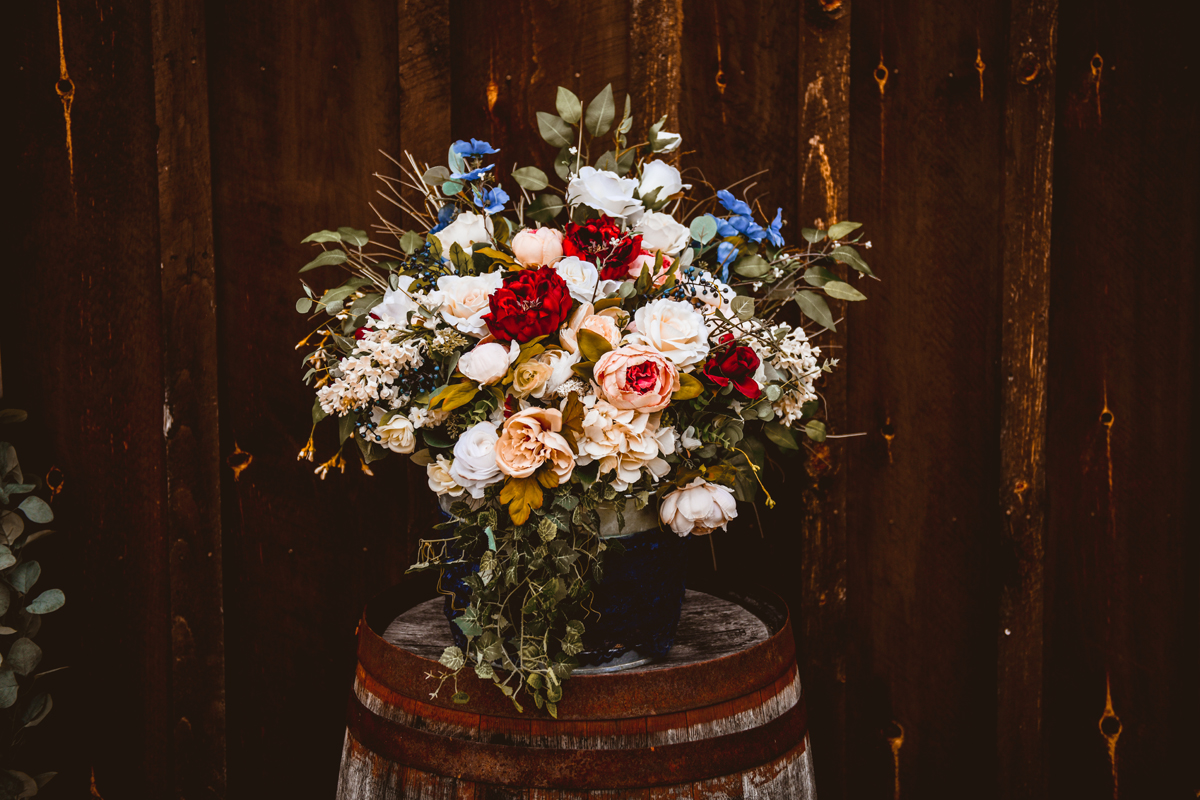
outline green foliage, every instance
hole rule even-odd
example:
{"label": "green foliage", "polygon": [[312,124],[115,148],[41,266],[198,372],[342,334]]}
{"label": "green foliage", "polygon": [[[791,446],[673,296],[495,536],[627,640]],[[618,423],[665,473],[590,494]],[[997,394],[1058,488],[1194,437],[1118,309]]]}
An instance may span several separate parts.
{"label": "green foliage", "polygon": [[[52,507],[34,492],[39,489],[39,482],[29,482],[21,469],[15,449],[8,442],[0,442],[0,567],[0,726],[4,731],[3,761],[0,765],[0,799],[34,796],[55,773],[46,773],[32,777],[8,763],[11,756],[19,752],[18,747],[52,709],[52,697],[42,690],[44,672],[37,671],[43,659],[43,652],[34,639],[41,626],[42,616],[64,606],[65,596],[60,589],[45,589],[35,594],[35,586],[41,576],[41,563],[29,558],[28,545],[52,532],[42,527],[54,519]],[[0,412],[0,421],[22,421],[24,413]]]}

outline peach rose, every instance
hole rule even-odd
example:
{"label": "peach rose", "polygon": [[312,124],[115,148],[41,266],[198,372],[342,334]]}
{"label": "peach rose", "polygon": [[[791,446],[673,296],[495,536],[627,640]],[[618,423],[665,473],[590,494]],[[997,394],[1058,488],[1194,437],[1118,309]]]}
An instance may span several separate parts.
{"label": "peach rose", "polygon": [[672,393],[680,388],[679,376],[675,364],[651,347],[643,345],[628,345],[605,353],[594,365],[595,380],[606,399],[617,408],[632,409],[649,413],[662,410],[670,404]]}
{"label": "peach rose", "polygon": [[515,259],[526,267],[551,266],[563,258],[562,232],[552,228],[523,229],[514,236],[511,245]]}
{"label": "peach rose", "polygon": [[608,315],[597,315],[593,314],[582,321],[579,330],[588,330],[604,338],[611,346],[615,347],[619,344],[622,334],[613,318]]}
{"label": "peach rose", "polygon": [[560,484],[569,479],[573,471],[575,460],[569,444],[560,433],[562,422],[561,412],[556,409],[547,409],[533,407],[514,414],[505,421],[502,432],[496,445],[496,464],[505,475],[516,478],[529,478],[548,461]]}

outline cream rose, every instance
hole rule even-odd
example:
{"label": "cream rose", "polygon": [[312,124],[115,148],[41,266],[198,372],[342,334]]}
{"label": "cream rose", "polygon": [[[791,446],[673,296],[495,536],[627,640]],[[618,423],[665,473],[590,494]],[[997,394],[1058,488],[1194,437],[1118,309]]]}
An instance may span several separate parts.
{"label": "cream rose", "polygon": [[548,266],[556,264],[563,256],[562,240],[564,236],[560,230],[548,228],[522,230],[513,237],[511,244],[514,256],[518,262],[527,267]]}
{"label": "cream rose", "polygon": [[411,421],[405,416],[401,414],[395,414],[391,419],[375,428],[375,433],[378,443],[392,451],[401,454],[411,454],[415,448],[415,430]]}
{"label": "cream rose", "polygon": [[667,494],[660,509],[660,519],[680,536],[708,534],[717,528],[725,529],[729,521],[737,517],[736,501],[730,490],[723,486],[711,483],[697,477],[686,486]]}
{"label": "cream rose", "polygon": [[455,497],[461,496],[465,490],[454,479],[451,474],[453,461],[442,455],[437,455],[436,460],[426,464],[429,489],[439,495],[449,495]]}
{"label": "cream rose", "polygon": [[683,184],[679,170],[673,166],[661,160],[655,160],[644,165],[642,169],[642,175],[639,187],[639,197],[646,198],[657,189],[656,202],[660,202],[690,186]]}
{"label": "cream rose", "polygon": [[515,366],[512,388],[512,394],[519,398],[525,398],[534,392],[542,389],[554,371],[552,366],[543,362],[533,359],[529,359]]}
{"label": "cream rose", "polygon": [[638,187],[638,180],[631,178],[622,178],[612,172],[598,170],[590,166],[584,166],[568,185],[567,200],[569,205],[583,204],[616,219],[629,219],[633,222],[643,210],[642,202],[634,198],[633,194]]}
{"label": "cream rose", "polygon": [[661,415],[657,413],[650,414],[630,409],[621,409],[604,400],[592,400],[583,420],[579,449],[578,463],[584,465],[599,461],[599,474],[613,473],[612,485],[621,492],[640,479],[644,469],[657,479],[669,474],[670,466],[661,456],[673,453],[676,436],[673,428],[660,426]]}
{"label": "cream rose", "polygon": [[472,245],[478,243],[491,244],[492,240],[493,224],[488,216],[471,212],[461,212],[450,224],[433,235],[437,238],[442,248],[442,256],[445,261],[450,261],[450,253],[452,245],[457,243],[469,255],[472,251]]}
{"label": "cream rose", "polygon": [[660,411],[670,404],[672,393],[681,387],[676,365],[652,347],[634,344],[611,350],[602,355],[593,368],[595,380],[606,399],[615,407],[650,412]]}
{"label": "cream rose", "polygon": [[668,299],[658,299],[637,310],[634,316],[634,333],[629,336],[629,343],[646,345],[669,359],[679,367],[694,365],[704,360],[709,351],[709,328],[703,315],[689,303]]}
{"label": "cream rose", "polygon": [[519,344],[514,341],[509,349],[496,342],[481,343],[469,351],[463,353],[458,362],[458,370],[468,378],[482,385],[489,385],[497,383],[506,376],[511,363],[519,351]]}
{"label": "cream rose", "polygon": [[482,498],[486,487],[499,481],[504,477],[496,463],[496,446],[499,438],[495,426],[489,422],[485,421],[476,424],[464,432],[456,443],[453,450],[454,459],[448,471],[450,477],[458,485],[462,487],[474,498]]}
{"label": "cream rose", "polygon": [[529,478],[545,464],[549,463],[560,484],[569,479],[573,471],[575,460],[569,445],[559,432],[562,424],[561,411],[534,407],[515,413],[505,421],[503,431],[495,447],[495,459],[499,469],[506,475],[516,478]]}
{"label": "cream rose", "polygon": [[661,252],[673,258],[691,243],[691,234],[689,228],[677,222],[669,214],[658,212],[647,212],[640,218],[634,230],[642,235],[642,247],[648,251]]}
{"label": "cream rose", "polygon": [[489,311],[489,296],[503,285],[503,274],[499,271],[475,276],[443,276],[438,279],[436,298],[441,303],[440,314],[446,322],[461,332],[480,338],[487,334],[487,326],[483,318]]}
{"label": "cream rose", "polygon": [[560,259],[554,269],[567,285],[569,293],[573,298],[581,303],[591,303],[596,299],[597,285],[599,281],[599,275],[595,266],[591,263],[574,256],[570,256]]}

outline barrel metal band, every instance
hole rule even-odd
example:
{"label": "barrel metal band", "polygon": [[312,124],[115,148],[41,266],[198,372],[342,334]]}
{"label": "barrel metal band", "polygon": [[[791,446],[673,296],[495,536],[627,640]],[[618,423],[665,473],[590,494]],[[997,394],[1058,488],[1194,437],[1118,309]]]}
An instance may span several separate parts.
{"label": "barrel metal band", "polygon": [[446,737],[398,724],[370,712],[352,693],[347,724],[350,735],[366,749],[390,761],[433,774],[500,786],[557,789],[628,789],[685,784],[736,774],[768,764],[790,753],[800,755],[806,746],[807,720],[802,697],[789,711],[762,726],[703,740],[632,749],[586,749],[564,750],[495,744]]}

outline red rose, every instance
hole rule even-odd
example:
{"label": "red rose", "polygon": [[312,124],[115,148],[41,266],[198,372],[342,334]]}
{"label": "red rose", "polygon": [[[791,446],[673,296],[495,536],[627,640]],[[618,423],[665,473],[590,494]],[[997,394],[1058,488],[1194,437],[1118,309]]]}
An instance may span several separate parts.
{"label": "red rose", "polygon": [[737,391],[750,400],[756,399],[761,395],[762,389],[752,378],[760,363],[760,359],[753,349],[747,346],[732,346],[732,334],[726,334],[722,339],[722,346],[710,354],[703,370],[703,374],[714,383],[723,388],[732,383]]}
{"label": "red rose", "polygon": [[562,249],[565,256],[574,256],[594,264],[602,280],[627,280],[630,265],[642,254],[641,235],[625,235],[611,218],[603,216],[580,225],[568,221]]}
{"label": "red rose", "polygon": [[504,286],[494,292],[489,299],[490,312],[483,317],[491,333],[498,340],[507,342],[514,340],[523,343],[558,330],[570,312],[572,301],[567,285],[552,266],[536,269],[528,269],[506,275]]}

